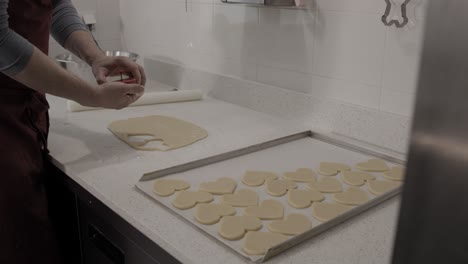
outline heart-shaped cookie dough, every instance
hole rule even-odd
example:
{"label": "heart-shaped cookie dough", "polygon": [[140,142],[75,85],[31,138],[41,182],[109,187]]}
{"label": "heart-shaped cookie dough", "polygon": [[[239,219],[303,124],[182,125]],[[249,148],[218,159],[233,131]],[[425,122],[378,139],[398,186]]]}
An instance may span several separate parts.
{"label": "heart-shaped cookie dough", "polygon": [[334,200],[339,203],[347,205],[359,205],[364,203],[368,201],[369,199],[367,193],[359,189],[354,187],[349,187],[346,191],[342,193],[338,193],[334,195]]}
{"label": "heart-shaped cookie dough", "polygon": [[278,178],[277,174],[271,172],[261,171],[246,171],[243,177],[242,182],[247,185],[250,186],[260,186],[264,184],[266,180],[274,180]]}
{"label": "heart-shaped cookie dough", "polygon": [[262,227],[262,223],[257,217],[249,216],[226,216],[221,219],[220,224],[218,231],[219,235],[224,238],[230,240],[237,240],[242,238],[247,231],[254,231],[258,230]]}
{"label": "heart-shaped cookie dough", "polygon": [[378,159],[371,159],[366,162],[364,162],[356,164],[356,167],[361,170],[365,171],[374,172],[383,172],[389,170],[389,168],[386,163],[382,160]]}
{"label": "heart-shaped cookie dough", "polygon": [[172,201],[172,205],[177,208],[183,210],[192,208],[198,203],[207,203],[213,201],[213,195],[209,193],[204,192],[188,191],[181,191],[176,194],[176,198]]}
{"label": "heart-shaped cookie dough", "polygon": [[312,228],[312,224],[310,220],[305,216],[301,214],[289,214],[285,220],[277,220],[272,222],[267,226],[270,231],[276,233],[280,233],[286,235],[298,235]]}
{"label": "heart-shaped cookie dough", "polygon": [[227,194],[222,196],[221,200],[223,204],[226,204],[231,205],[237,207],[244,207],[256,205],[258,204],[258,196],[257,192],[247,189],[241,189],[243,190],[239,190],[234,194]]}
{"label": "heart-shaped cookie dough", "polygon": [[346,171],[351,169],[348,165],[340,163],[328,162],[321,162],[318,170],[319,174],[326,176],[334,176],[338,174],[339,172]]}
{"label": "heart-shaped cookie dough", "polygon": [[185,190],[191,187],[190,186],[187,182],[181,180],[167,179],[156,179],[153,185],[153,192],[159,196],[160,196],[164,197],[169,196],[175,193],[175,191]]}
{"label": "heart-shaped cookie dough", "polygon": [[214,204],[202,203],[196,205],[195,212],[195,218],[198,222],[202,224],[209,225],[217,223],[223,216],[228,216],[237,214],[235,208],[229,205],[219,204]]}
{"label": "heart-shaped cookie dough", "polygon": [[318,190],[319,192],[326,193],[337,193],[342,192],[343,189],[340,181],[334,178],[330,178],[328,176],[327,178],[323,178],[317,182],[315,183],[309,183],[308,186],[309,188]]}
{"label": "heart-shaped cookie dough", "polygon": [[368,180],[372,180],[376,178],[372,175],[366,172],[358,171],[343,171],[342,174],[343,181],[347,184],[353,186],[363,186],[367,179]]}
{"label": "heart-shaped cookie dough", "polygon": [[375,195],[379,195],[384,194],[401,186],[402,184],[401,182],[391,181],[370,180],[369,180],[368,183],[368,188],[371,193]]}
{"label": "heart-shaped cookie dough", "polygon": [[280,201],[273,200],[264,200],[261,204],[260,206],[250,206],[245,209],[244,214],[245,215],[254,216],[259,218],[260,219],[265,220],[282,219],[283,217],[284,212],[284,208]]}
{"label": "heart-shaped cookie dough", "polygon": [[295,182],[315,182],[316,180],[316,175],[314,171],[310,169],[305,168],[301,168],[293,172],[288,172],[284,173],[284,178]]}
{"label": "heart-shaped cookie dough", "polygon": [[243,248],[244,252],[250,255],[262,255],[266,253],[269,249],[287,240],[290,237],[280,234],[268,232],[249,231],[245,236]]}
{"label": "heart-shaped cookie dough", "polygon": [[395,181],[402,181],[404,180],[404,176],[405,170],[403,167],[392,167],[390,170],[383,173],[385,178]]}
{"label": "heart-shaped cookie dough", "polygon": [[316,190],[307,190],[297,189],[293,189],[288,192],[288,204],[293,207],[298,209],[307,208],[314,202],[322,201],[326,198],[323,194]]}
{"label": "heart-shaped cookie dough", "polygon": [[229,194],[233,193],[237,185],[236,181],[233,180],[229,178],[220,178],[213,182],[209,182],[201,183],[200,186],[199,190],[205,192],[207,192],[213,194]]}
{"label": "heart-shaped cookie dough", "polygon": [[287,193],[288,190],[292,189],[297,188],[297,184],[292,181],[288,180],[268,180],[266,184],[267,191],[269,195],[276,196],[282,196]]}
{"label": "heart-shaped cookie dough", "polygon": [[318,202],[320,203],[314,203],[313,208],[312,215],[318,220],[322,222],[325,222],[330,220],[353,208],[353,207],[345,205],[340,204],[323,202]]}

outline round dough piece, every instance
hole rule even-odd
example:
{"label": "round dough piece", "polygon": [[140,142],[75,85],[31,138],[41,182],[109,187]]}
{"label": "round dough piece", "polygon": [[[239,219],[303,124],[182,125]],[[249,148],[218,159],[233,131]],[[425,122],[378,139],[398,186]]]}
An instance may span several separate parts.
{"label": "round dough piece", "polygon": [[382,160],[378,159],[371,159],[366,162],[359,163],[355,166],[359,169],[364,171],[375,172],[383,172],[389,170],[389,168],[386,163]]}
{"label": "round dough piece", "polygon": [[383,173],[385,178],[395,181],[402,181],[404,180],[404,176],[405,170],[403,167],[392,167],[390,170]]}
{"label": "round dough piece", "polygon": [[326,177],[328,178],[323,178],[319,181],[316,183],[310,183],[309,182],[308,187],[312,189],[315,189],[323,193],[337,193],[342,192],[343,189],[340,181],[334,178],[332,178]]}
{"label": "round dough piece", "polygon": [[226,204],[231,205],[237,207],[242,207],[253,206],[258,204],[258,196],[257,192],[247,189],[241,189],[243,190],[239,190],[234,194],[227,194],[222,196],[221,200],[223,204]]}
{"label": "round dough piece", "polygon": [[334,195],[334,200],[339,203],[347,205],[359,205],[364,203],[368,201],[369,199],[367,193],[359,189],[354,187],[351,187],[342,193],[338,193]]}
{"label": "round dough piece", "polygon": [[242,238],[247,231],[254,231],[258,230],[262,227],[262,223],[257,217],[249,216],[226,216],[221,219],[220,225],[218,231],[219,235],[224,238],[228,240],[238,240]]}
{"label": "round dough piece", "polygon": [[210,193],[215,194],[229,194],[233,193],[237,185],[236,181],[232,179],[228,178],[220,178],[213,182],[209,182],[201,183],[200,186],[199,190],[201,191]]}
{"label": "round dough piece", "polygon": [[282,196],[286,194],[288,190],[292,189],[297,188],[297,184],[292,181],[288,180],[267,180],[267,181],[266,185],[268,194],[272,195],[273,196]]}
{"label": "round dough piece", "polygon": [[401,182],[391,181],[370,180],[369,180],[368,183],[368,188],[371,193],[375,195],[380,195],[384,194],[401,186],[402,184]]}
{"label": "round dough piece", "polygon": [[172,205],[177,208],[183,210],[192,208],[198,203],[208,203],[212,201],[213,201],[213,195],[209,193],[204,192],[188,191],[181,191],[176,194],[176,196],[172,202]]}
{"label": "round dough piece", "polygon": [[314,202],[322,201],[326,198],[323,194],[316,190],[291,189],[288,193],[288,204],[293,207],[298,209],[307,208]]}
{"label": "round dough piece", "polygon": [[310,220],[305,216],[301,214],[289,214],[285,220],[279,220],[273,221],[267,226],[270,232],[279,233],[286,235],[298,235],[303,233],[312,228],[312,224]]}
{"label": "round dough piece", "polygon": [[263,185],[267,180],[274,180],[278,178],[277,174],[275,173],[263,171],[246,171],[246,172],[243,177],[242,180],[243,183],[249,186],[253,186],[254,187]]}
{"label": "round dough piece", "polygon": [[351,209],[353,208],[350,206],[340,204],[336,203],[318,202],[319,203],[314,203],[313,208],[312,215],[318,220],[322,222],[325,222],[330,220],[338,216]]}
{"label": "round dough piece", "polygon": [[300,182],[304,183],[311,182],[315,182],[316,180],[316,175],[314,171],[310,169],[306,168],[301,168],[293,172],[288,172],[284,173],[284,178],[295,182]]}
{"label": "round dough piece", "polygon": [[191,187],[190,186],[187,182],[181,180],[167,179],[158,179],[154,181],[153,188],[153,192],[159,196],[160,196],[164,197],[169,196],[175,193],[175,191],[185,190]]}
{"label": "round dough piece", "polygon": [[274,200],[264,200],[261,204],[260,206],[250,206],[245,209],[244,214],[245,215],[253,216],[263,220],[267,220],[282,219],[284,214],[284,208],[281,202]]}
{"label": "round dough piece", "polygon": [[287,240],[290,237],[280,234],[268,232],[250,231],[245,236],[243,248],[244,252],[250,255],[262,255],[266,253],[269,249]]}
{"label": "round dough piece", "polygon": [[343,171],[342,174],[343,181],[347,184],[353,186],[361,186],[365,184],[366,180],[372,180],[376,178],[372,175],[366,172],[360,171]]}
{"label": "round dough piece", "polygon": [[328,162],[321,162],[318,170],[319,174],[320,174],[324,176],[333,176],[337,175],[340,171],[346,171],[351,169],[348,165],[340,163]]}
{"label": "round dough piece", "polygon": [[211,225],[216,223],[224,216],[235,215],[236,213],[235,208],[229,205],[219,204],[214,204],[202,203],[196,205],[195,212],[195,218],[197,222],[207,225]]}

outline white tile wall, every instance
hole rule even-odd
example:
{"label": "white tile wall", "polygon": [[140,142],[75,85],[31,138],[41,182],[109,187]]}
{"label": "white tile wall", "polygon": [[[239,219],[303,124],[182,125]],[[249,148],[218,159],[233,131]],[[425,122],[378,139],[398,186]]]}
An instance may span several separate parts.
{"label": "white tile wall", "polygon": [[[71,0],[80,14],[95,14],[97,22],[93,33],[97,40],[103,50],[122,50],[121,37],[120,3],[116,0]],[[53,57],[66,51],[52,38],[50,38],[50,45],[49,56]]]}
{"label": "white tile wall", "polygon": [[[280,9],[223,4],[218,0],[172,0],[120,0],[124,42],[127,48],[147,56],[152,56],[174,63],[215,73],[230,75],[308,94],[314,96],[408,117],[412,116],[412,108],[417,82],[418,66],[424,28],[424,10],[429,0],[413,0],[408,8],[411,24],[403,30],[384,26],[380,20],[385,8],[384,0],[312,0],[306,10]],[[393,0],[396,4],[404,0]]]}

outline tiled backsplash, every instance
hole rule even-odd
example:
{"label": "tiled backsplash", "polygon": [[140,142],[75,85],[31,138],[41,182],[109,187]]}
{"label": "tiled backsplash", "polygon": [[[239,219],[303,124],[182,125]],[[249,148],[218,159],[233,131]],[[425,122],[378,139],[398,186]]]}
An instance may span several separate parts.
{"label": "tiled backsplash", "polygon": [[223,4],[218,0],[189,0],[186,5],[185,0],[121,0],[124,38],[128,49],[147,56],[157,57],[178,64],[211,72],[225,74],[301,92],[315,96],[334,100],[409,117],[411,116],[413,99],[415,93],[420,49],[424,24],[424,9],[428,0],[412,0],[409,8],[409,15],[413,23],[406,28],[398,29],[384,26],[380,20],[385,8],[385,0],[312,0],[307,10],[298,10],[271,8],[260,8],[248,6]]}
{"label": "tiled backsplash", "polygon": [[[103,50],[121,50],[121,26],[119,0],[71,0],[81,15],[88,14],[92,14],[96,16],[96,24],[94,30],[94,35]],[[65,51],[53,38],[50,38],[50,50],[49,55],[53,57]]]}

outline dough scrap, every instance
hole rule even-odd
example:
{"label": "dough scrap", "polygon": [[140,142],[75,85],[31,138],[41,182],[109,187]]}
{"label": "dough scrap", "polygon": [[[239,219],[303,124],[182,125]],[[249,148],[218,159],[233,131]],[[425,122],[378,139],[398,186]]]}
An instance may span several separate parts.
{"label": "dough scrap", "polygon": [[260,186],[264,184],[266,180],[274,180],[278,178],[277,174],[275,173],[264,171],[246,171],[243,177],[242,182],[247,185],[250,186]]}
{"label": "dough scrap", "polygon": [[228,216],[237,214],[235,208],[229,205],[219,204],[212,204],[202,203],[196,205],[195,212],[195,218],[197,222],[207,225],[211,225],[216,223],[224,216]]}
{"label": "dough scrap", "polygon": [[172,201],[172,205],[177,208],[183,210],[192,208],[198,203],[208,203],[212,201],[213,201],[213,195],[209,193],[204,192],[188,191],[181,191],[176,194],[176,198]]}
{"label": "dough scrap", "polygon": [[334,195],[334,200],[339,203],[347,205],[359,205],[364,203],[368,201],[369,199],[367,193],[359,189],[354,187],[351,187],[342,193],[338,193]]}
{"label": "dough scrap", "polygon": [[342,172],[343,180],[344,182],[349,185],[354,186],[363,186],[367,179],[368,180],[372,180],[376,178],[372,175],[366,172],[358,171],[344,171]]}
{"label": "dough scrap", "polygon": [[314,171],[310,169],[306,168],[301,168],[293,172],[288,172],[284,173],[284,178],[292,181],[299,182],[315,182],[316,180],[316,175]]}
{"label": "dough scrap", "polygon": [[220,178],[216,180],[217,181],[201,183],[200,186],[199,191],[207,192],[213,194],[229,194],[233,193],[237,185],[236,181],[232,179],[228,178]]}
{"label": "dough scrap", "polygon": [[257,217],[249,216],[224,216],[221,220],[218,232],[220,236],[228,240],[238,240],[242,238],[247,231],[254,231],[258,230],[262,227],[262,223]]}
{"label": "dough scrap", "polygon": [[391,181],[370,180],[369,180],[368,183],[368,188],[371,193],[375,195],[379,195],[384,194],[401,186],[402,184],[401,182]]}
{"label": "dough scrap", "polygon": [[298,235],[312,228],[312,224],[310,220],[305,216],[301,214],[289,214],[285,220],[279,220],[273,221],[267,226],[270,232],[279,233],[286,235]]}
{"label": "dough scrap", "polygon": [[351,167],[345,164],[340,163],[328,162],[321,162],[318,170],[319,174],[323,175],[324,176],[334,176],[343,171],[351,170]]}
{"label": "dough scrap", "polygon": [[323,194],[316,190],[307,190],[297,189],[293,189],[288,192],[288,204],[293,207],[298,209],[307,208],[314,202],[324,201],[325,197]]}
{"label": "dough scrap", "polygon": [[292,189],[297,188],[297,184],[292,181],[288,180],[267,180],[266,186],[267,186],[267,193],[273,196],[282,196],[287,193],[288,190]]}
{"label": "dough scrap", "polygon": [[326,193],[338,193],[343,191],[342,185],[340,181],[336,179],[326,177],[328,178],[323,178],[319,181],[316,183],[309,183],[308,186],[309,188],[318,190],[319,192]]}
{"label": "dough scrap", "polygon": [[281,202],[274,200],[264,200],[261,204],[260,206],[251,206],[247,207],[244,211],[244,215],[254,216],[260,218],[258,219],[267,220],[282,219],[284,214],[284,208]]}
{"label": "dough scrap", "polygon": [[287,240],[290,237],[280,234],[268,232],[250,231],[245,236],[243,248],[244,252],[250,255],[262,255],[266,253],[270,248],[275,246]]}
{"label": "dough scrap", "polygon": [[404,179],[405,169],[402,167],[396,166],[398,167],[392,167],[390,170],[383,173],[385,178],[395,181],[403,181]]}
{"label": "dough scrap", "polygon": [[154,181],[153,186],[153,192],[159,196],[165,197],[174,194],[176,190],[177,191],[185,190],[191,187],[190,186],[187,182],[181,180],[169,179],[158,179]]}
{"label": "dough scrap", "polygon": [[324,222],[328,221],[349,210],[353,208],[350,206],[334,203],[320,202],[318,203],[314,203],[313,208],[312,215],[318,220],[322,222]]}
{"label": "dough scrap", "polygon": [[361,170],[365,171],[374,172],[383,172],[389,170],[389,168],[386,163],[382,160],[378,159],[371,159],[366,162],[364,162],[356,164],[356,167]]}
{"label": "dough scrap", "polygon": [[258,204],[258,196],[257,192],[247,189],[237,190],[235,194],[227,194],[222,196],[221,200],[223,204],[226,204],[231,205],[235,207],[242,207],[253,206]]}
{"label": "dough scrap", "polygon": [[[171,117],[154,115],[152,116],[131,118],[123,120],[115,121],[108,125],[108,129],[117,137],[132,147],[139,150],[152,150],[167,151],[183,147],[194,143],[207,137],[208,135],[207,131],[204,129],[191,123]],[[149,143],[154,141],[162,141],[164,146],[165,145],[169,147],[166,149],[162,149],[155,147],[144,147]],[[137,136],[147,136],[152,138],[137,141],[130,140],[130,137],[134,137]]]}

